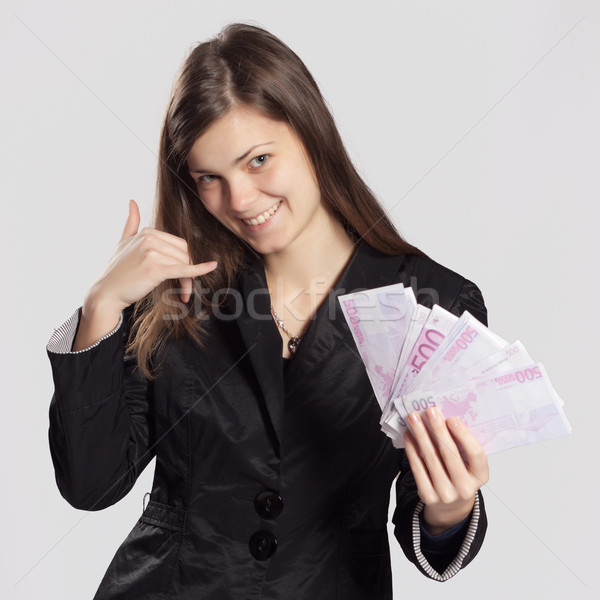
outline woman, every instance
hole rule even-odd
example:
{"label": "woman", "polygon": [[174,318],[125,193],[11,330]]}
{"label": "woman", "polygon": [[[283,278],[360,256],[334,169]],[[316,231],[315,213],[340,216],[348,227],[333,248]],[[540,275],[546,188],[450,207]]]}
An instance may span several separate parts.
{"label": "woman", "polygon": [[482,449],[464,425],[431,410],[423,421],[413,414],[405,450],[396,450],[379,428],[381,413],[336,301],[338,294],[399,282],[427,291],[420,303],[437,302],[458,315],[466,309],[485,322],[486,312],[477,286],[426,257],[401,238],[353,167],[316,84],[298,57],[280,41],[260,28],[235,24],[191,52],[175,84],[162,131],[155,227],[140,230],[138,206],[132,200],[123,236],[107,269],[91,288],[81,309],[55,333],[48,346],[56,387],[50,409],[50,444],[59,490],[75,508],[99,510],[123,498],[152,457],[157,456],[152,494],[143,515],[116,554],[95,598],[391,598],[391,573],[386,525],[390,487],[398,472],[395,534],[409,559],[429,577],[445,581],[472,560],[483,540],[486,523],[479,487],[488,480],[487,461]]}

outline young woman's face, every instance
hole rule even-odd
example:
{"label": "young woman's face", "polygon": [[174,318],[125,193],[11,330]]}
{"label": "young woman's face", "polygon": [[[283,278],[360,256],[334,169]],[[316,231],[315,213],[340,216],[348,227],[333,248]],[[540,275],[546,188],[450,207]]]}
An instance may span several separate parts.
{"label": "young woman's face", "polygon": [[190,173],[196,183],[199,196],[206,209],[226,227],[264,256],[296,247],[300,249],[317,235],[325,235],[328,221],[327,211],[321,202],[320,194],[310,162],[300,141],[286,123],[273,120],[252,109],[245,107],[235,107],[210,127],[195,141],[187,161]]}

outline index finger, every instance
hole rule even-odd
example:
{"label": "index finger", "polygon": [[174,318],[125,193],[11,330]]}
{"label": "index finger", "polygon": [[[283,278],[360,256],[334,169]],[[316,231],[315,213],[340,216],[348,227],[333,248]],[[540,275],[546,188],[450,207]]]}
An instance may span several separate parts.
{"label": "index finger", "polygon": [[163,231],[149,227],[145,227],[138,233],[141,235],[150,235],[154,236],[160,240],[167,243],[172,245],[183,251],[187,252],[188,245],[185,239],[176,235]]}

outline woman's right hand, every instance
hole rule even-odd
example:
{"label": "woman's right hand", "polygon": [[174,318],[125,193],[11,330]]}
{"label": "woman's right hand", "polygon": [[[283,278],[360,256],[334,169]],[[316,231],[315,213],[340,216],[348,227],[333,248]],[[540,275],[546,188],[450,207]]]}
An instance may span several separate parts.
{"label": "woman's right hand", "polygon": [[106,335],[118,324],[122,310],[145,296],[166,279],[179,279],[181,286],[181,298],[183,302],[188,302],[191,296],[193,278],[208,273],[216,268],[216,261],[197,264],[191,264],[186,241],[174,235],[150,228],[145,228],[138,232],[140,221],[140,214],[136,201],[129,200],[129,213],[122,236],[105,271],[89,290],[84,301],[79,327],[73,347],[73,351],[87,348]]}

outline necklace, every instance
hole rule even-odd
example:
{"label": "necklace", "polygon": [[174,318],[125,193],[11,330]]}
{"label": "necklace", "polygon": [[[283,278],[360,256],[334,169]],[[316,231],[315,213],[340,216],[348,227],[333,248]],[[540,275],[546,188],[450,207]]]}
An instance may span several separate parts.
{"label": "necklace", "polygon": [[276,323],[290,338],[287,345],[290,352],[293,354],[295,353],[300,343],[302,338],[302,334],[297,335],[295,336],[291,334],[283,322],[278,316],[274,309],[273,305],[270,305],[271,313]]}

